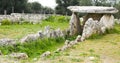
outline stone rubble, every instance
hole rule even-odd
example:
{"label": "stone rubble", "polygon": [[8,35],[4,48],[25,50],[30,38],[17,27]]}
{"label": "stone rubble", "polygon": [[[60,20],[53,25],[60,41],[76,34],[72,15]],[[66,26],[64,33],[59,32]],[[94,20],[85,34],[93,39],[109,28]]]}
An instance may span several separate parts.
{"label": "stone rubble", "polygon": [[72,41],[66,40],[64,46],[62,46],[62,47],[57,49],[55,52],[56,53],[63,51],[73,46],[79,42],[81,42],[81,37],[82,36],[78,35],[75,40]]}
{"label": "stone rubble", "polygon": [[34,24],[40,22],[42,22],[40,21],[48,17],[49,16],[51,16],[49,14],[44,16],[43,14],[31,14],[17,13],[11,13],[11,15],[0,15],[0,22],[5,19],[7,19],[13,22],[18,22],[16,21],[21,22],[24,20]]}
{"label": "stone rubble", "polygon": [[28,57],[29,56],[25,53],[14,53],[7,55],[12,58],[21,59],[27,59]]}
{"label": "stone rubble", "polygon": [[32,41],[36,40],[40,37],[39,34],[30,34],[24,37],[19,41],[22,43]]}
{"label": "stone rubble", "polygon": [[51,53],[50,51],[47,51],[45,52],[39,57],[43,58],[52,54]]}
{"label": "stone rubble", "polygon": [[32,41],[43,38],[47,37],[48,38],[53,38],[60,37],[64,37],[65,35],[59,28],[55,30],[51,29],[51,27],[49,26],[45,26],[44,31],[40,31],[42,30],[38,31],[38,33],[34,34],[30,34],[26,36],[21,39],[20,40],[21,43]]}
{"label": "stone rubble", "polygon": [[0,39],[0,45],[12,45],[16,43],[16,40],[7,38],[2,38],[4,39]]}

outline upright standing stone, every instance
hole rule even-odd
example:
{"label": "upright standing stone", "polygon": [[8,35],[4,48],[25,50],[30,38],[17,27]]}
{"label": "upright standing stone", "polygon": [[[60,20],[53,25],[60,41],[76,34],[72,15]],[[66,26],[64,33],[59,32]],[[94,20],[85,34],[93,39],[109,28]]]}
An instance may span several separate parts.
{"label": "upright standing stone", "polygon": [[79,19],[76,13],[73,12],[72,17],[71,15],[70,26],[70,35],[73,35],[80,34],[80,30],[81,28]]}
{"label": "upright standing stone", "polygon": [[114,16],[110,14],[107,14],[103,15],[103,16],[100,21],[100,22],[102,25],[102,27],[105,27],[107,29],[112,29],[114,25]]}

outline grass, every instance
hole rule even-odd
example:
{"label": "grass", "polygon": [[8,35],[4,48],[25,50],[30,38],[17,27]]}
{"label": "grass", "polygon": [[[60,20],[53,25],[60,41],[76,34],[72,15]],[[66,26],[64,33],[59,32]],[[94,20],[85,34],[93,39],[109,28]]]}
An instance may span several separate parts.
{"label": "grass", "polygon": [[9,54],[13,52],[21,52],[28,53],[26,54],[30,57],[28,58],[33,58],[38,56],[39,58],[40,54],[41,54],[45,52],[46,51],[52,51],[56,49],[56,48],[61,46],[62,44],[63,46],[64,39],[62,38],[55,38],[57,39],[51,38],[47,38],[43,39],[40,39],[32,42],[21,44],[19,43],[15,45],[4,46],[0,46],[0,49],[2,52],[3,53],[6,55],[7,54]]}
{"label": "grass", "polygon": [[[105,61],[107,63],[118,63],[120,62],[119,58],[120,60],[120,25],[115,25],[115,28],[106,32],[105,34],[101,35],[94,35],[83,42],[77,43],[79,44],[72,46],[75,47],[74,49],[72,48],[69,49],[64,52],[60,52],[59,54],[60,54],[59,56],[55,55],[57,56],[54,55],[54,59],[50,59],[52,58],[52,56],[45,60],[43,60],[43,62],[46,61],[52,62],[52,63],[56,62],[54,63],[59,63],[59,61],[61,58],[63,62],[61,63],[85,63],[86,61],[92,63],[103,63]],[[95,59],[93,60],[89,60],[89,57],[95,57]],[[103,57],[105,58],[102,58]]]}
{"label": "grass", "polygon": [[[44,21],[46,22],[42,22],[41,24],[32,25],[28,24],[24,25],[4,25],[0,26],[0,38],[9,38],[18,39],[22,38],[22,37],[27,35],[28,34],[35,33],[40,30],[44,29],[44,27],[48,25],[52,27],[54,29],[59,28],[63,30],[64,29],[68,28],[68,23],[66,22],[61,23],[57,22],[50,22]],[[64,25],[66,26],[63,26]]]}
{"label": "grass", "polygon": [[[52,19],[50,18],[43,20],[44,21],[39,24],[31,25],[33,24],[25,24],[19,25],[21,24],[17,25],[19,24],[15,25],[4,25],[0,26],[0,38],[7,38],[18,39],[22,38],[22,37],[27,35],[28,34],[35,33],[40,30],[43,30],[45,26],[49,26],[48,25],[53,29],[55,29],[59,28],[63,30],[68,28],[69,23],[68,22],[65,17],[61,16],[57,16],[53,18],[52,16]],[[64,43],[65,39],[61,37],[57,37],[59,38],[50,38],[38,39],[38,40],[27,43],[20,44],[19,41],[16,45],[0,46],[0,51],[1,49],[2,53],[6,55],[7,54],[9,54],[13,52],[18,52],[27,53],[27,54],[29,57],[30,58],[40,57],[41,54],[46,51],[51,51],[56,50],[56,49],[64,44],[63,41]],[[67,40],[67,37],[66,38]]]}

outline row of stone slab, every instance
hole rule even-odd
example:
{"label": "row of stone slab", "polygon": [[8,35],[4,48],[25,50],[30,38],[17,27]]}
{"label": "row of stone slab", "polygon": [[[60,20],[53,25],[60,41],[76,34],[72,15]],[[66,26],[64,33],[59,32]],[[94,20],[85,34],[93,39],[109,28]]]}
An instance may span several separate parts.
{"label": "row of stone slab", "polygon": [[44,30],[42,31],[38,31],[37,33],[33,34],[29,34],[19,40],[12,39],[6,38],[0,39],[0,45],[11,45],[16,44],[17,41],[21,43],[34,41],[38,39],[47,38],[51,38],[64,37],[66,33],[67,35],[67,32],[65,31],[60,30],[60,28],[59,28],[55,30],[54,30],[49,26],[45,26]]}

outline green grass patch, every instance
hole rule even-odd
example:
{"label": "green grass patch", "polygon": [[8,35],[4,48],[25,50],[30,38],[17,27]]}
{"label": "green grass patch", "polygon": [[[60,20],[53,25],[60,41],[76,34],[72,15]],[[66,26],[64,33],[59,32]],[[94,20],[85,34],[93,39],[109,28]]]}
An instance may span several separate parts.
{"label": "green grass patch", "polygon": [[[10,25],[12,24],[8,25],[7,22],[8,24],[7,20],[3,22],[5,22],[5,25],[1,25],[0,28],[0,39],[3,38],[7,38],[18,39],[18,40],[25,36],[29,34],[31,34],[35,33],[40,30],[44,30],[44,27],[49,25],[52,29],[54,29],[61,28],[59,29],[64,30],[68,28],[69,24],[69,19],[64,16],[50,16],[50,17],[42,21],[41,23],[37,24],[22,24]],[[0,50],[1,50],[3,54],[9,54],[13,52],[18,52],[27,53],[30,58],[39,57],[40,57],[41,54],[46,51],[52,51],[56,50],[56,49],[64,44],[65,39],[70,39],[68,38],[73,39],[71,38],[67,36],[68,37],[62,38],[63,37],[55,38],[47,38],[41,39],[27,43],[22,43],[24,44],[17,43],[16,45],[0,46]]]}
{"label": "green grass patch", "polygon": [[60,22],[58,21],[54,22],[48,21],[44,21],[40,24],[38,24],[32,25],[34,24],[29,24],[15,25],[4,25],[0,26],[0,39],[3,38],[7,38],[18,39],[22,38],[22,37],[27,35],[28,34],[36,33],[37,31],[42,30],[43,30],[45,26],[49,26],[48,25],[54,29],[55,29],[59,28],[63,30],[68,28],[69,24],[68,22]]}
{"label": "green grass patch", "polygon": [[51,38],[44,38],[46,39],[41,39],[27,43],[19,44],[21,43],[19,43],[15,45],[1,46],[0,45],[0,50],[1,50],[3,54],[9,54],[13,52],[22,52],[27,53],[30,58],[33,58],[38,56],[39,58],[40,54],[41,54],[46,51],[52,51],[56,49],[58,47],[62,45],[63,45],[64,39],[62,38],[55,38],[57,39]]}

